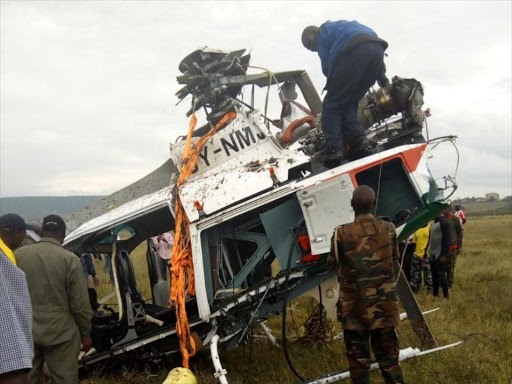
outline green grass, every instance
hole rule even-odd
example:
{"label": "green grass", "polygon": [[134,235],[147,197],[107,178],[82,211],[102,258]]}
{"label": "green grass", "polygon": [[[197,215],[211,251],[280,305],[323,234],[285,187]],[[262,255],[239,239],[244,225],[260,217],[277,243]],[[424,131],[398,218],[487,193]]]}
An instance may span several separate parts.
{"label": "green grass", "polygon": [[[424,310],[440,307],[439,311],[425,316],[440,346],[462,340],[463,344],[455,348],[402,362],[407,383],[463,383],[508,384],[512,382],[512,216],[492,217],[472,217],[465,226],[464,249],[457,262],[456,279],[449,301],[433,298],[420,291],[418,301]],[[278,383],[282,384],[298,382],[288,368],[281,349],[272,346],[264,340],[255,339],[253,343],[253,355],[250,360],[249,345],[243,346],[233,351],[221,353],[221,360],[228,373],[229,384]],[[290,349],[293,362],[304,375],[312,377],[347,368],[343,341],[335,341],[325,347],[311,347],[293,343]],[[103,384],[126,383],[162,383],[170,366],[152,375],[138,371],[121,372],[110,376],[94,376],[82,382]],[[212,384],[218,382],[214,379],[212,366],[207,349],[191,359],[191,369],[196,374],[199,383]],[[138,272],[139,286],[145,297],[149,297],[149,287],[141,281],[147,278],[143,246],[132,255]],[[408,322],[403,322],[398,329],[402,349],[409,346],[418,346],[418,342]],[[298,304],[294,316],[298,322],[307,316],[305,305]],[[268,322],[279,336],[280,318],[273,318]],[[107,284],[107,276],[101,276],[103,294],[113,290]],[[383,383],[378,372],[372,372],[371,377],[372,383]]]}
{"label": "green grass", "polygon": [[[487,216],[508,215],[512,214],[512,200],[508,200],[506,201],[503,200],[499,201],[489,201],[483,202],[465,203],[461,203],[462,209],[467,215],[468,220],[473,217],[478,216]],[[458,203],[453,203],[452,206],[453,207]]]}

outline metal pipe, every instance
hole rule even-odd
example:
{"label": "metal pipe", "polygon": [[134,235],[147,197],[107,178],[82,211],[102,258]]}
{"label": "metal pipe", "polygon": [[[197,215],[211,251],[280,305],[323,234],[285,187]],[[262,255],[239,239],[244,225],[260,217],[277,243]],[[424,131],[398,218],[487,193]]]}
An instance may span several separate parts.
{"label": "metal pipe", "polygon": [[[406,312],[400,314],[400,321],[403,321],[408,319],[408,316]],[[436,311],[440,309],[439,307],[428,311],[422,312],[423,315],[431,313]]]}
{"label": "metal pipe", "polygon": [[269,328],[268,327],[265,323],[266,322],[261,322],[257,325],[259,325],[261,329],[262,329],[269,340],[274,346],[279,347],[279,345],[276,339]]}
{"label": "metal pipe", "polygon": [[218,352],[218,348],[217,346],[220,338],[217,334],[213,336],[211,343],[210,350],[215,371],[214,376],[219,379],[220,384],[229,384],[226,377],[227,371],[223,369],[221,364]]}
{"label": "metal pipe", "polygon": [[[461,341],[459,342],[431,349],[425,351],[421,351],[417,348],[409,347],[403,350],[400,350],[399,361],[403,361],[414,357],[421,356],[427,354],[454,347],[460,345]],[[350,371],[345,371],[328,375],[318,379],[308,382],[304,384],[328,384],[336,382],[350,378]],[[377,362],[371,364],[369,369],[370,371],[380,368]]]}

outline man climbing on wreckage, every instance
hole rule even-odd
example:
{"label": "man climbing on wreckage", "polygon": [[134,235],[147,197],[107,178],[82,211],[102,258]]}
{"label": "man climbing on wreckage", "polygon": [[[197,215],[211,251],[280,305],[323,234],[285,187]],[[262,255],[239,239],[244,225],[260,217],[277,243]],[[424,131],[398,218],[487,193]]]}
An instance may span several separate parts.
{"label": "man climbing on wreckage", "polygon": [[373,30],[355,21],[326,21],[321,27],[307,26],[302,33],[302,43],[307,49],[318,53],[321,61],[322,70],[328,81],[324,89],[328,91],[323,101],[322,122],[322,128],[326,142],[326,146],[323,159],[327,161],[335,161],[355,156],[364,148],[366,136],[365,131],[358,119],[357,114],[358,103],[376,81],[382,86],[389,84],[389,80],[385,77],[386,69],[384,62],[384,53],[388,46],[387,42],[379,38]]}
{"label": "man climbing on wreckage", "polygon": [[338,304],[338,318],[342,323],[351,379],[354,384],[368,384],[371,359],[369,345],[370,341],[375,357],[379,364],[380,370],[385,383],[404,383],[404,378],[399,362],[399,346],[396,329],[399,323],[399,310],[394,265],[399,259],[395,228],[394,224],[375,217],[371,212],[375,199],[375,191],[367,186],[360,186],[354,190],[351,204],[355,213],[354,222],[335,227],[330,253],[327,260],[329,265],[337,268],[338,278],[340,285],[340,300]]}

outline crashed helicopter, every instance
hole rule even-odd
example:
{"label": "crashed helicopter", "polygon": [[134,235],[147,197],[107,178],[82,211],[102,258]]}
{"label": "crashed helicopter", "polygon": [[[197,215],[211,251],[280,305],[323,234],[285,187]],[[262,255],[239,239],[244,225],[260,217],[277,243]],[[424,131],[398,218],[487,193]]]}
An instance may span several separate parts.
{"label": "crashed helicopter", "polygon": [[[156,361],[181,350],[176,330],[178,319],[174,307],[169,305],[172,261],[160,256],[154,238],[176,229],[176,205],[178,200],[186,217],[193,272],[193,293],[185,297],[184,306],[195,345],[210,346],[217,377],[223,383],[228,383],[217,352],[218,342],[231,349],[243,342],[250,328],[258,324],[273,339],[264,321],[274,314],[285,313],[286,303],[304,294],[321,298],[329,316],[334,318],[339,286],[334,271],[328,269],[325,262],[334,228],[355,218],[350,203],[353,189],[360,185],[370,185],[377,193],[376,215],[390,220],[396,225],[398,240],[402,241],[442,211],[456,187],[455,178],[443,176],[444,185],[439,186],[428,165],[431,146],[454,137],[427,140],[423,135],[429,111],[423,111],[423,85],[417,80],[394,77],[390,85],[370,92],[360,101],[358,116],[367,133],[368,144],[362,153],[340,164],[328,166],[319,159],[324,144],[321,126],[321,100],[305,70],[248,74],[250,55],[243,50],[225,52],[203,48],[192,53],[180,63],[178,82],[184,86],[177,94],[179,99],[193,98],[188,117],[203,109],[207,123],[170,145],[170,159],[154,173],[116,195],[118,207],[87,221],[94,209],[69,218],[76,228],[66,238],[65,246],[76,252],[112,253],[117,308],[96,313],[92,326],[93,351],[80,359],[80,366],[88,367],[118,359],[147,359]],[[399,298],[424,349],[437,350],[437,344],[399,266],[397,266]],[[140,243],[146,243],[151,298],[144,298],[139,291],[130,254]],[[267,95],[273,85],[277,86],[282,107],[280,119],[271,119],[254,105],[254,87],[267,87]],[[196,149],[197,157],[192,174],[177,187],[180,174],[188,160],[183,161],[188,144]],[[335,373],[313,382],[332,382],[344,378],[342,373]],[[212,134],[212,130],[228,112],[233,116]],[[243,88],[252,90],[250,103],[240,97]],[[401,359],[425,353],[409,348]],[[133,235],[125,240],[117,234],[127,227]]]}

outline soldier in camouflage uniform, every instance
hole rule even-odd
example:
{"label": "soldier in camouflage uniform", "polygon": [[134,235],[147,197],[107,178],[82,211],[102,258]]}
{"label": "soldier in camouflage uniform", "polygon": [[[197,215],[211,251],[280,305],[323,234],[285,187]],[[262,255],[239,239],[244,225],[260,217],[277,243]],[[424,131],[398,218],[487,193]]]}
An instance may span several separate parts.
{"label": "soldier in camouflage uniform", "polygon": [[371,361],[369,345],[369,339],[385,383],[404,383],[403,374],[398,362],[399,352],[399,343],[395,329],[399,323],[399,311],[396,284],[397,277],[393,266],[399,259],[395,228],[393,224],[374,217],[370,212],[375,200],[375,193],[370,187],[362,186],[355,189],[351,203],[356,215],[354,222],[335,228],[328,264],[337,268],[340,287],[340,301],[338,305],[338,317],[344,327],[344,337],[352,382],[356,384],[369,383],[369,369]]}
{"label": "soldier in camouflage uniform", "polygon": [[452,214],[451,209],[451,205],[442,212],[442,213],[445,220],[450,224],[451,232],[451,237],[450,235],[451,242],[447,259],[446,266],[446,270],[448,286],[451,290],[454,280],[454,272],[455,270],[457,257],[460,252],[460,248],[462,239],[462,227],[459,218]]}

